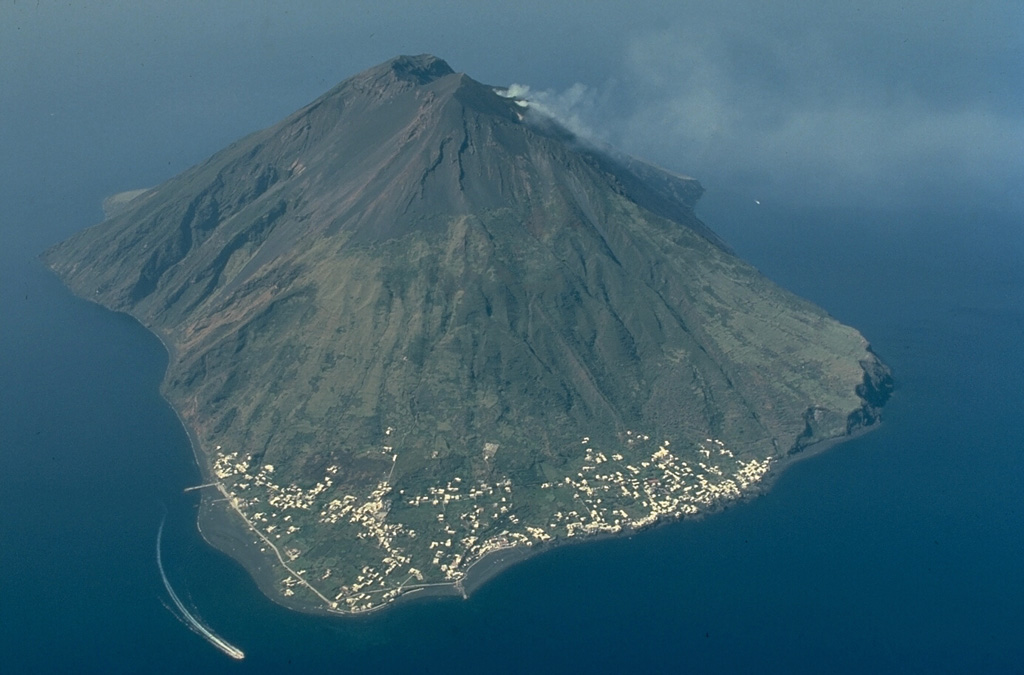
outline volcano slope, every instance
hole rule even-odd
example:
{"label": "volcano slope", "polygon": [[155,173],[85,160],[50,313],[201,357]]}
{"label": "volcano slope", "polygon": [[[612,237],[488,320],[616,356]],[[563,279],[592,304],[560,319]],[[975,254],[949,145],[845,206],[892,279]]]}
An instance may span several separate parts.
{"label": "volcano slope", "polygon": [[242,139],[156,188],[119,199],[109,218],[47,251],[42,257],[76,294],[133,316],[162,338],[171,356],[162,391],[183,420],[207,482],[199,523],[209,541],[241,560],[271,597],[298,610],[337,612],[368,611],[410,594],[465,591],[502,566],[498,562],[574,538],[636,530],[661,520],[699,514],[760,490],[787,458],[813,444],[839,439],[874,424],[891,388],[890,375],[860,334],[771,282],[738,258],[694,215],[699,183],[580,143],[563,129],[431,56],[399,57],[351,78],[276,125]]}

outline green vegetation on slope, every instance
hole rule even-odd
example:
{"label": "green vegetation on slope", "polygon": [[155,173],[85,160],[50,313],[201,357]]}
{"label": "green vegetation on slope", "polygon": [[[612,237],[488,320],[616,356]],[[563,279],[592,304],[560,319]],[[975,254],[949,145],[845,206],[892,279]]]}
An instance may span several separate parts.
{"label": "green vegetation on slope", "polygon": [[46,260],[77,293],[135,317],[162,336],[173,351],[163,391],[195,435],[204,469],[279,576],[279,592],[297,606],[346,611],[373,609],[415,588],[462,581],[471,565],[489,552],[643,527],[660,519],[692,515],[754,491],[780,458],[874,422],[889,390],[888,373],[858,333],[770,282],[735,256],[692,214],[698,183],[580,146],[559,129],[531,124],[522,107],[430,57],[402,57],[348,80],[279,124],[241,140],[194,168],[123,204],[113,217],[47,252]]}

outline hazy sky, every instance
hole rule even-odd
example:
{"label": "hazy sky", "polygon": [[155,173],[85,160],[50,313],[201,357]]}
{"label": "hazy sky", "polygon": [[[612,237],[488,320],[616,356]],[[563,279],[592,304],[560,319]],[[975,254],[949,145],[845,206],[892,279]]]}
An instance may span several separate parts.
{"label": "hazy sky", "polygon": [[520,83],[582,129],[633,154],[700,179],[709,190],[725,189],[758,198],[825,204],[897,205],[969,199],[1024,211],[1024,13],[1018,1],[837,2],[752,0],[705,2],[381,2],[0,2],[0,149],[4,181],[59,181],[58,163],[83,191],[114,191],[162,181],[247,132],[271,124],[350,75],[397,54],[432,52],[480,81],[497,85]]}

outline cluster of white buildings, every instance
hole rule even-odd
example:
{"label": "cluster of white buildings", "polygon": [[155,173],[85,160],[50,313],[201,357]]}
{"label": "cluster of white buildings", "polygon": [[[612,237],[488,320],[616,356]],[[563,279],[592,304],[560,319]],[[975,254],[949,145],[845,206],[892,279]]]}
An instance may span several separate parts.
{"label": "cluster of white buildings", "polygon": [[[532,486],[515,486],[507,477],[492,483],[454,478],[417,495],[393,491],[390,475],[365,496],[343,493],[333,485],[338,466],[329,467],[324,478],[309,488],[274,483],[272,465],[249,469],[250,458],[240,458],[237,452],[216,455],[212,470],[232,501],[264,539],[283,537],[289,564],[302,555],[294,535],[302,528],[291,519],[306,511],[320,526],[355,527],[355,539],[363,544],[349,551],[360,559],[360,568],[317,570],[316,585],[331,585],[332,610],[355,612],[378,608],[402,593],[424,585],[460,582],[470,565],[493,551],[580,536],[642,528],[663,519],[692,515],[716,503],[736,498],[765,477],[772,459],[741,461],[720,441],[710,438],[699,444],[695,461],[683,461],[670,450],[670,441],[652,442],[648,434],[628,431],[623,452],[607,453],[592,448],[588,437],[583,437],[584,454],[571,475]],[[552,492],[553,499],[531,499],[526,509],[517,506],[512,497],[520,489]],[[293,595],[299,581],[290,573],[282,583],[285,596]],[[537,523],[538,504],[550,503],[552,512]],[[418,523],[424,537],[415,530],[398,519]],[[426,509],[428,513],[410,519],[409,512]],[[356,548],[373,554],[377,561],[372,562]],[[303,569],[301,584],[308,585]]]}

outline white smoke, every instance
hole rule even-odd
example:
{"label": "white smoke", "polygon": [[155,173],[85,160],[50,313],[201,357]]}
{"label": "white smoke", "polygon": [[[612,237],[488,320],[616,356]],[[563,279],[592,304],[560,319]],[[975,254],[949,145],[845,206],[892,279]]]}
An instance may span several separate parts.
{"label": "white smoke", "polygon": [[[912,200],[944,199],[950,190],[985,191],[991,200],[1004,201],[1023,177],[1019,154],[1024,150],[1024,122],[1017,112],[951,88],[961,80],[945,79],[942,70],[925,63],[916,75],[886,69],[887,60],[867,64],[859,44],[845,45],[824,35],[805,35],[735,26],[728,31],[686,34],[682,29],[635,36],[630,40],[621,74],[604,85],[616,92],[605,99],[617,103],[597,119],[608,120],[614,144],[624,151],[714,181],[788,192],[793,199],[830,202],[845,200],[896,205]],[[945,82],[951,89],[942,91],[934,82]],[[900,53],[902,41],[889,46]]]}
{"label": "white smoke", "polygon": [[[701,179],[707,186],[730,185],[761,194],[772,193],[806,203],[867,203],[896,206],[942,201],[950,191],[975,194],[984,201],[1024,208],[1024,163],[1024,119],[1007,96],[997,96],[1002,70],[973,74],[951,50],[968,48],[908,24],[900,27],[915,37],[924,55],[908,48],[903,37],[883,31],[877,36],[887,53],[864,50],[863,36],[875,36],[876,17],[888,10],[877,9],[874,15],[858,19],[864,24],[853,36],[828,24],[813,31],[799,31],[780,19],[768,24],[719,19],[700,25],[679,25],[657,31],[633,34],[626,40],[619,66],[602,81],[575,84],[563,90],[537,89],[515,83],[502,93],[523,105],[529,113],[554,120],[584,140],[608,144],[626,153]],[[992,81],[991,88],[972,85],[974,75]],[[892,64],[912,64],[914,68],[895,68]]]}
{"label": "white smoke", "polygon": [[593,117],[599,105],[598,91],[581,83],[576,83],[567,89],[561,92],[550,89],[536,90],[525,84],[513,83],[506,89],[495,89],[498,95],[511,99],[531,113],[556,122],[582,140],[593,142],[607,142],[607,134],[597,131],[595,126],[587,121]]}

